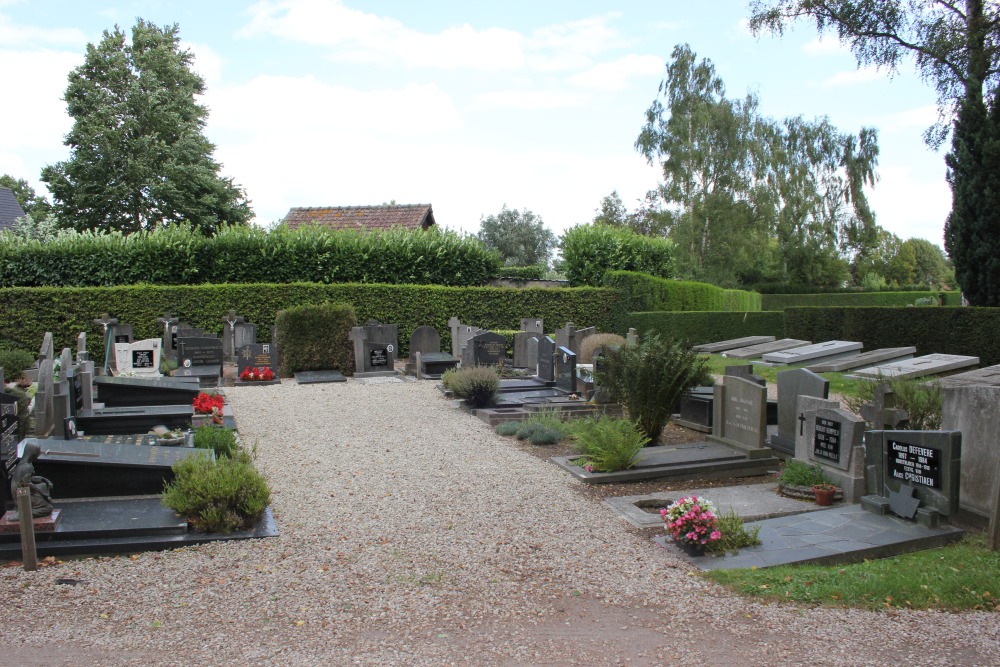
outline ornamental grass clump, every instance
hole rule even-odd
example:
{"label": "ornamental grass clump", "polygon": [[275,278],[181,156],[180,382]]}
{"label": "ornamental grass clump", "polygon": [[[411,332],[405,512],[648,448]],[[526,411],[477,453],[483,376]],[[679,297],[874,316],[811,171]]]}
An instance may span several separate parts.
{"label": "ornamental grass clump", "polygon": [[583,455],[579,462],[587,472],[614,472],[628,469],[634,466],[636,457],[650,440],[630,421],[605,418],[594,419],[577,420],[573,425],[572,434],[578,451]]}
{"label": "ornamental grass clump", "polygon": [[235,432],[232,428],[204,425],[194,429],[194,448],[213,450],[217,458],[232,457],[237,453],[238,447]]}
{"label": "ornamental grass clump", "polygon": [[624,345],[618,348],[605,348],[602,369],[595,369],[595,382],[607,391],[612,401],[624,407],[630,419],[634,421],[652,444],[656,444],[671,415],[673,408],[684,391],[696,385],[704,376],[705,360],[679,342],[660,338],[656,333],[647,333],[638,345]]}
{"label": "ornamental grass clump", "polygon": [[662,509],[660,513],[673,540],[680,543],[695,544],[705,546],[720,539],[722,535],[718,528],[718,521],[715,505],[710,501],[696,495],[683,497],[666,508]]}
{"label": "ornamental grass clump", "polygon": [[455,396],[465,400],[466,404],[474,408],[483,408],[492,404],[499,390],[499,376],[495,368],[480,366],[478,367],[462,368],[447,374],[442,379],[446,388],[453,392]]}
{"label": "ornamental grass clump", "polygon": [[213,533],[229,533],[235,530],[245,530],[251,528],[263,514],[270,501],[270,491],[267,481],[254,467],[250,456],[241,452],[238,456],[213,461],[207,456],[190,456],[172,466],[174,480],[166,485],[162,499],[163,504],[186,518],[196,530]]}
{"label": "ornamental grass clump", "polygon": [[759,537],[760,527],[756,526],[751,530],[747,530],[742,519],[733,510],[729,511],[717,517],[717,526],[720,533],[720,538],[709,543],[706,547],[706,551],[723,556],[726,552],[736,554],[742,548],[761,544]]}
{"label": "ornamental grass clump", "polygon": [[495,432],[499,435],[504,436],[514,436],[518,431],[522,423],[518,421],[508,421],[506,422],[502,422],[496,426]]}

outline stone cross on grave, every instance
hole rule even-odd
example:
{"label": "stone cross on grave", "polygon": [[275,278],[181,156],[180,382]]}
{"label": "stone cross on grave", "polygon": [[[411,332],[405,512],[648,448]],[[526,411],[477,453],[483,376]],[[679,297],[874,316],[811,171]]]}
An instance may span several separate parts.
{"label": "stone cross on grave", "polygon": [[179,323],[179,318],[173,317],[166,311],[163,316],[157,318],[157,323],[163,327],[163,332],[161,350],[166,357],[171,359],[176,357],[176,351],[171,344],[171,327]]}
{"label": "stone cross on grave", "polygon": [[109,366],[109,360],[110,356],[108,342],[108,333],[110,325],[115,325],[119,323],[119,319],[111,317],[108,313],[103,313],[101,317],[93,320],[94,325],[101,327],[103,335],[104,362],[103,371],[107,373]]}
{"label": "stone cross on grave", "polygon": [[235,310],[229,310],[222,320],[227,326],[224,338],[224,348],[226,361],[235,361],[235,330],[236,324],[245,322],[245,317],[237,316]]}

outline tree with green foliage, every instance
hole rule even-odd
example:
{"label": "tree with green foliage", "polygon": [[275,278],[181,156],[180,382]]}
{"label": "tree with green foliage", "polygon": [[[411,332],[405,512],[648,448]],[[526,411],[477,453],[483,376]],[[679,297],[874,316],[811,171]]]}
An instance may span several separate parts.
{"label": "tree with green foliage", "polygon": [[595,212],[593,223],[628,228],[637,233],[649,236],[667,236],[673,222],[673,215],[670,211],[663,208],[663,200],[659,190],[649,190],[634,211],[629,211],[622,201],[616,189],[601,200],[601,205]]}
{"label": "tree with green foliage", "polygon": [[6,188],[11,190],[21,207],[27,215],[36,214],[45,215],[50,211],[51,205],[44,196],[37,195],[35,191],[26,180],[14,177],[4,173],[0,178],[0,188]]}
{"label": "tree with green foliage", "polygon": [[510,266],[525,266],[542,265],[547,267],[550,254],[556,243],[556,239],[552,231],[546,228],[541,217],[526,209],[520,211],[508,208],[505,203],[500,212],[481,219],[477,237],[486,247],[499,253],[504,264]]}
{"label": "tree with green foliage", "polygon": [[41,174],[55,199],[54,211],[65,224],[79,230],[117,230],[130,233],[178,223],[189,224],[210,235],[224,224],[245,224],[253,215],[244,192],[229,179],[219,176],[220,166],[212,156],[214,147],[203,134],[208,111],[194,99],[205,91],[204,79],[192,70],[193,54],[181,49],[178,25],[158,27],[140,18],[132,29],[130,44],[117,26],[96,45],[88,44],[84,63],[71,72],[64,99],[74,124],[64,143],[72,149],[70,159],[46,167]]}
{"label": "tree with green foliage", "polygon": [[933,85],[938,95],[939,121],[924,134],[929,146],[938,147],[952,134],[952,152],[947,156],[948,178],[953,194],[953,207],[945,227],[945,246],[954,264],[957,279],[971,305],[1000,306],[1000,227],[995,206],[989,201],[1000,188],[1000,171],[993,146],[997,139],[995,114],[1000,83],[1000,3],[981,0],[879,0],[755,0],[751,4],[750,28],[754,33],[769,32],[780,34],[796,19],[811,19],[820,33],[832,28],[842,43],[848,44],[860,65],[875,65],[893,73],[911,56],[924,79]]}

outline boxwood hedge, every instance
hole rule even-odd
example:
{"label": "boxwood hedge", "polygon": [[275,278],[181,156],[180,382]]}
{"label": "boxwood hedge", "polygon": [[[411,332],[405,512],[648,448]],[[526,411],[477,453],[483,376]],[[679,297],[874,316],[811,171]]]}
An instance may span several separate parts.
{"label": "boxwood hedge", "polygon": [[721,288],[705,283],[673,280],[656,277],[643,273],[628,271],[608,271],[604,277],[604,285],[622,292],[629,312],[657,311],[761,311],[761,296],[754,292]]}
{"label": "boxwood hedge", "polygon": [[663,337],[668,337],[683,341],[691,345],[713,342],[754,335],[772,335],[778,338],[784,337],[784,314],[780,312],[631,312],[627,318],[628,326],[636,328],[640,335],[650,331],[658,333]]}

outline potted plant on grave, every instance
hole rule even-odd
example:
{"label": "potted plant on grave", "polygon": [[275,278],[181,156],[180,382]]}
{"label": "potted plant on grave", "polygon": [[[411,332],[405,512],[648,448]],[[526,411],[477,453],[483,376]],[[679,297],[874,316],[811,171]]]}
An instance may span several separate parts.
{"label": "potted plant on grave", "polygon": [[192,418],[192,424],[194,428],[212,423],[219,424],[223,423],[222,411],[224,404],[224,398],[219,395],[200,392],[193,401],[194,414]]}
{"label": "potted plant on grave", "polygon": [[820,506],[827,506],[831,505],[834,497],[838,489],[835,485],[827,483],[820,483],[812,486],[812,489],[815,496],[816,504]]}
{"label": "potted plant on grave", "polygon": [[721,533],[718,528],[717,512],[713,503],[707,499],[692,495],[678,500],[660,512],[672,539],[690,556],[703,556],[707,545],[721,538]]}

